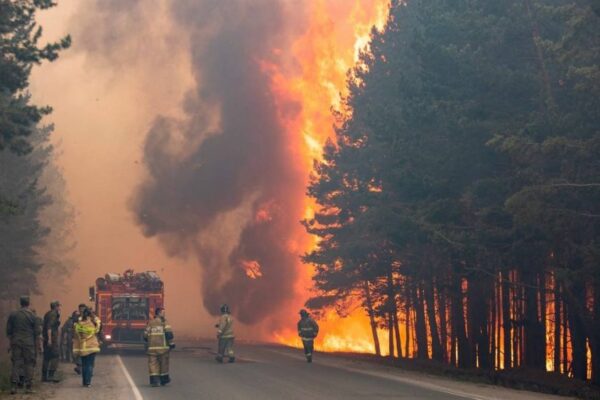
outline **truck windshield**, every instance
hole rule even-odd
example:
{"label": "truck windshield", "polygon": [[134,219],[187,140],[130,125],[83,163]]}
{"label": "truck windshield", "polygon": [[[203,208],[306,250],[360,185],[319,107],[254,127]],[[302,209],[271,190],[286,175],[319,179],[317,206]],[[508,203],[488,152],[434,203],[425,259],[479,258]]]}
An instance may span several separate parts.
{"label": "truck windshield", "polygon": [[148,304],[148,299],[140,297],[113,297],[112,302],[112,320],[147,320],[149,315]]}

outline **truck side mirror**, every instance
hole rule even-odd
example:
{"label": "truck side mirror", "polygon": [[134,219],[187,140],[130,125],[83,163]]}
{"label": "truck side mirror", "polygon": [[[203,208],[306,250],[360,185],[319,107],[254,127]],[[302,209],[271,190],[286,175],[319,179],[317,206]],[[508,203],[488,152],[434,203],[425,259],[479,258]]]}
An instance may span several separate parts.
{"label": "truck side mirror", "polygon": [[95,293],[95,288],[93,287],[89,287],[89,300],[91,301],[95,301],[96,294]]}

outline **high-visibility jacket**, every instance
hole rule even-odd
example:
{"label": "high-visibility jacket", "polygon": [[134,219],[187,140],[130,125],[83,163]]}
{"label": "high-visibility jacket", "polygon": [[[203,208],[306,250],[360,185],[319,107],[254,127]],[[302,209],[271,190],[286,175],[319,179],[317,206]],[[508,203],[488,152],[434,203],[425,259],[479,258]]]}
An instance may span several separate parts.
{"label": "high-visibility jacket", "polygon": [[221,316],[219,321],[217,325],[217,334],[218,338],[225,339],[234,338],[233,325],[233,319],[230,314],[224,312]]}
{"label": "high-visibility jacket", "polygon": [[313,339],[317,336],[319,331],[319,327],[315,320],[310,317],[301,318],[298,324],[298,332],[299,336],[303,339]]}
{"label": "high-visibility jacket", "polygon": [[147,354],[154,355],[163,354],[169,351],[171,345],[173,345],[174,338],[171,327],[165,319],[161,317],[156,317],[150,321],[146,327],[144,333],[144,338],[147,342]]}
{"label": "high-visibility jacket", "polygon": [[100,323],[95,323],[89,319],[84,319],[76,322],[74,325],[75,334],[73,338],[73,354],[80,356],[86,356],[90,354],[99,352],[100,350],[99,342],[97,337],[100,327]]}

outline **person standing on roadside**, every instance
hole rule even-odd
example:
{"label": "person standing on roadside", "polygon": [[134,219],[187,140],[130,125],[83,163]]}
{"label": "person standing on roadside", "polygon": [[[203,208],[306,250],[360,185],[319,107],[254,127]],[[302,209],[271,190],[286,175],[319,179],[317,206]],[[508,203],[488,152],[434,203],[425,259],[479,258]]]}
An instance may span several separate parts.
{"label": "person standing on roadside", "polygon": [[52,382],[56,383],[60,381],[54,376],[58,367],[59,357],[59,341],[60,313],[61,305],[59,301],[54,301],[50,303],[50,310],[45,314],[43,322],[43,349],[42,382]]}
{"label": "person standing on roadside", "polygon": [[23,377],[26,393],[34,393],[32,383],[37,354],[40,349],[42,328],[39,318],[35,314],[29,307],[30,301],[28,296],[21,296],[20,301],[21,308],[17,311],[12,312],[9,316],[7,321],[6,332],[10,342],[10,347],[12,367],[11,374],[11,394],[16,394],[21,375]]}
{"label": "person standing on roadside", "polygon": [[218,352],[216,359],[219,363],[223,362],[224,357],[228,357],[230,363],[235,362],[234,350],[233,349],[234,342],[233,319],[231,315],[230,309],[227,304],[223,304],[220,309],[221,315],[219,322],[214,326],[217,328],[218,348]]}
{"label": "person standing on roadside", "polygon": [[97,335],[100,327],[92,316],[92,312],[86,307],[79,321],[75,322],[75,336],[73,352],[80,357],[81,366],[82,382],[84,387],[90,387],[92,378],[96,354],[100,351]]}
{"label": "person standing on roadside", "polygon": [[61,342],[63,346],[63,350],[61,354],[63,355],[63,360],[66,362],[70,362],[74,361],[73,351],[73,347],[74,327],[75,322],[79,320],[79,315],[78,311],[74,311],[67,319],[63,325],[61,329]]}

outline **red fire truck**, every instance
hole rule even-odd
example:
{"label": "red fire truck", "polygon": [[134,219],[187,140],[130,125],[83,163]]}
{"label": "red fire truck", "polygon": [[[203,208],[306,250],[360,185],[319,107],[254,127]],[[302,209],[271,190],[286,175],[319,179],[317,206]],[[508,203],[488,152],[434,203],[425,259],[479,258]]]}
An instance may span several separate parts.
{"label": "red fire truck", "polygon": [[102,334],[105,345],[116,343],[143,344],[143,331],[155,308],[164,306],[164,284],[155,271],[136,273],[131,269],[127,269],[122,275],[111,273],[97,279],[95,286],[89,288],[90,301],[94,301],[96,312],[102,323]]}

